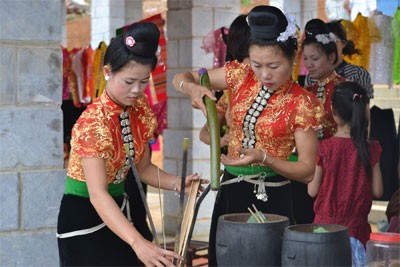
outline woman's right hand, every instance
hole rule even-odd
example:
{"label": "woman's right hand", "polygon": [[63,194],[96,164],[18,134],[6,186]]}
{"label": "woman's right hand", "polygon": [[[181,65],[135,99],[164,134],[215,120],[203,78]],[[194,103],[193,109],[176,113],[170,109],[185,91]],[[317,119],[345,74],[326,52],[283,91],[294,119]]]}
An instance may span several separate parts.
{"label": "woman's right hand", "polygon": [[211,99],[215,101],[217,100],[213,93],[207,88],[198,84],[194,83],[191,83],[186,86],[188,86],[188,90],[187,91],[191,99],[192,107],[196,108],[201,110],[205,116],[206,117],[207,117],[206,106],[205,108],[204,100],[203,100],[205,96],[207,96]]}
{"label": "woman's right hand", "polygon": [[166,250],[156,246],[155,244],[141,237],[139,241],[138,239],[131,247],[135,252],[139,260],[146,266],[167,266],[174,267],[174,264],[172,263],[172,259],[183,260],[180,256],[172,251]]}

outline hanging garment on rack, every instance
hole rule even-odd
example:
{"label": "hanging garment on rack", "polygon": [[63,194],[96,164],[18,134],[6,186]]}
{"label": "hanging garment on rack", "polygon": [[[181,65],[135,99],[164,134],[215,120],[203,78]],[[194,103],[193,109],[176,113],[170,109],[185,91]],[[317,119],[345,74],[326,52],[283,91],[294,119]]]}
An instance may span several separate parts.
{"label": "hanging garment on rack", "polygon": [[83,92],[84,92],[83,96],[84,98],[89,97],[92,101],[93,91],[93,60],[94,52],[90,45],[88,47],[84,49],[82,56],[82,60],[81,60],[83,71]]}
{"label": "hanging garment on rack", "polygon": [[388,201],[399,185],[399,180],[397,174],[397,166],[398,162],[396,159],[396,139],[397,139],[395,122],[393,109],[382,109],[374,105],[371,109],[370,122],[370,140],[378,140],[382,148],[382,152],[380,162],[384,191],[383,195],[379,200]]}
{"label": "hanging garment on rack", "polygon": [[94,88],[92,97],[92,101],[96,99],[99,95],[100,96],[105,88],[106,82],[103,73],[103,63],[104,57],[107,47],[106,43],[103,41],[99,43],[98,48],[94,51],[93,62],[93,88]]}
{"label": "hanging garment on rack", "polygon": [[392,72],[393,70],[393,80],[394,84],[400,84],[400,7],[399,7],[396,12],[393,18],[391,28],[392,35],[394,44],[393,61]]}
{"label": "hanging garment on rack", "polygon": [[224,36],[228,34],[229,29],[225,27],[222,27],[210,32],[203,38],[203,44],[201,48],[207,53],[213,52],[214,56],[213,65],[214,68],[217,68],[223,66],[225,62],[226,53],[227,49],[226,43],[224,40]]}
{"label": "hanging garment on rack", "polygon": [[84,85],[84,81],[85,71],[82,64],[82,57],[84,50],[82,49],[75,54],[72,61],[72,68],[75,73],[76,77],[77,90],[78,94],[78,100],[81,105],[87,105],[87,104],[91,103],[91,97],[87,95],[85,86]]}
{"label": "hanging garment on rack", "polygon": [[72,99],[72,97],[71,92],[76,90],[70,87],[75,85],[74,84],[69,82],[69,79],[75,79],[75,74],[72,68],[72,60],[73,56],[80,50],[77,48],[66,48],[62,46],[63,60],[63,80],[62,99],[65,100]]}
{"label": "hanging garment on rack", "polygon": [[[356,47],[360,49],[362,53],[361,55],[354,55],[349,59],[350,63],[356,65],[361,66],[368,70],[369,70],[369,62],[371,42],[377,36],[372,36],[370,32],[371,30],[370,23],[367,17],[364,17],[360,12],[353,23],[354,27],[357,32],[357,39],[353,40],[356,45]],[[346,60],[347,62],[347,57]]]}
{"label": "hanging garment on rack", "polygon": [[371,43],[370,61],[369,66],[370,66],[369,70],[371,78],[373,84],[384,84],[389,85],[389,88],[392,88],[393,84],[392,70],[393,50],[393,39],[390,31],[386,30],[390,28],[392,22],[392,18],[383,14],[375,14],[371,19],[375,24],[380,34],[380,40]]}

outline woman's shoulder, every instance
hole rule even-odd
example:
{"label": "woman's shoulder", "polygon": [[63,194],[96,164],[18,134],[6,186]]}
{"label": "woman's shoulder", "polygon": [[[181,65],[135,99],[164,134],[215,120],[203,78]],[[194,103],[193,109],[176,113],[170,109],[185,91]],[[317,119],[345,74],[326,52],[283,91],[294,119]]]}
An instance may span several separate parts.
{"label": "woman's shoulder", "polygon": [[232,60],[234,61],[229,61],[225,63],[225,68],[226,72],[234,71],[237,72],[243,72],[245,73],[251,70],[250,65],[245,63],[242,63],[236,60]]}
{"label": "woman's shoulder", "polygon": [[91,120],[99,120],[104,117],[104,114],[102,110],[102,106],[99,100],[97,98],[96,100],[87,106],[87,107],[82,113],[78,119],[77,122],[78,123],[82,121]]}
{"label": "woman's shoulder", "polygon": [[293,85],[292,90],[291,90],[295,100],[297,98],[303,99],[308,102],[317,103],[319,103],[318,99],[315,94],[314,94],[309,90],[303,87],[297,83],[295,82]]}
{"label": "woman's shoulder", "polygon": [[236,60],[232,61],[230,61],[225,64],[226,79],[228,87],[234,91],[238,88],[242,85],[244,81],[250,77],[250,78],[254,80],[256,79],[252,70],[249,64],[241,63]]}

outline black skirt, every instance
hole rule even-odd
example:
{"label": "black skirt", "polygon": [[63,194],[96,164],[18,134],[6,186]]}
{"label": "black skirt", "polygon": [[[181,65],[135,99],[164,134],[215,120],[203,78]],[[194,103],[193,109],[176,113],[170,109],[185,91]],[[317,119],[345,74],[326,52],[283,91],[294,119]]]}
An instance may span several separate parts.
{"label": "black skirt", "polygon": [[[280,187],[265,187],[268,197],[268,201],[265,202],[256,198],[254,191],[254,185],[250,183],[242,181],[243,182],[229,184],[222,186],[218,191],[212,216],[209,238],[208,266],[217,266],[216,253],[216,234],[218,222],[218,218],[222,215],[236,213],[248,213],[248,207],[251,207],[253,203],[257,208],[259,210],[265,213],[282,215],[288,217],[292,225],[294,223],[293,208],[291,187],[291,183]],[[279,176],[269,177],[264,181],[273,182],[281,182],[288,179],[278,175]],[[222,182],[232,179],[237,177],[225,170]]]}
{"label": "black skirt", "polygon": [[[130,246],[116,235],[106,226],[99,230],[89,234],[65,238],[58,238],[58,246],[59,250],[60,266],[139,266],[136,254]],[[101,219],[88,198],[81,197],[73,195],[64,195],[61,202],[60,211],[58,217],[57,233],[61,234],[94,227],[102,223]],[[120,207],[123,201],[123,196],[114,198]]]}

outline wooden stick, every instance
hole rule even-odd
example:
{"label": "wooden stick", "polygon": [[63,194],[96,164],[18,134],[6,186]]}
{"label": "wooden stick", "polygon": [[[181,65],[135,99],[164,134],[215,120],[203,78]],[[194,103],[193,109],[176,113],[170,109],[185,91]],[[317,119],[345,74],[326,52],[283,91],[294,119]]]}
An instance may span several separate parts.
{"label": "wooden stick", "polygon": [[260,212],[253,203],[252,205],[253,207],[256,212],[257,216],[259,216],[259,217],[261,221],[261,222],[265,222],[264,218],[262,217],[264,216],[261,216]]}
{"label": "wooden stick", "polygon": [[[181,229],[183,214],[184,199],[185,189],[186,172],[187,166],[187,159],[189,140],[188,138],[184,138],[183,141],[183,160],[182,165],[181,182],[181,186],[180,190],[178,210],[177,221],[176,233],[175,237],[174,252],[178,254],[179,254],[179,245],[180,241]],[[173,261],[174,265],[176,265],[178,260],[174,259]]]}
{"label": "wooden stick", "polygon": [[[194,180],[196,181],[192,181],[191,188],[185,210],[183,224],[182,222],[181,233],[181,238],[180,242],[179,255],[183,257],[185,260],[187,251],[188,244],[190,241],[190,236],[191,226],[194,219],[194,213],[196,202],[196,200],[200,184],[200,180]],[[182,261],[177,265],[183,267],[184,265],[184,261]]]}
{"label": "wooden stick", "polygon": [[256,220],[258,223],[262,223],[261,222],[259,219],[252,210],[248,207],[248,209],[249,211]]}

